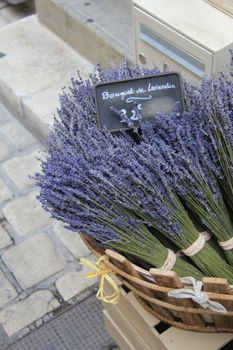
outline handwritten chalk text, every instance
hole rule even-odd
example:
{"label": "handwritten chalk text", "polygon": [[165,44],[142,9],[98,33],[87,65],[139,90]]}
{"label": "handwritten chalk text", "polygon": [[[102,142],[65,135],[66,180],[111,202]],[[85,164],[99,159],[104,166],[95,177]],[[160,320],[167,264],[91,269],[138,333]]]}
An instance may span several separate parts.
{"label": "handwritten chalk text", "polygon": [[[113,92],[103,91],[101,95],[103,100],[120,98],[123,102],[128,95],[143,94],[154,91],[169,89],[174,89],[176,88],[175,84],[172,84],[168,82],[166,84],[160,85],[159,84],[153,85],[149,82],[147,89],[143,88],[140,87],[135,90],[136,89],[131,88],[125,91],[117,92]],[[138,97],[129,97],[127,98],[127,102],[131,102],[136,99],[150,99],[151,95],[147,96],[149,97],[142,97],[144,96]]]}

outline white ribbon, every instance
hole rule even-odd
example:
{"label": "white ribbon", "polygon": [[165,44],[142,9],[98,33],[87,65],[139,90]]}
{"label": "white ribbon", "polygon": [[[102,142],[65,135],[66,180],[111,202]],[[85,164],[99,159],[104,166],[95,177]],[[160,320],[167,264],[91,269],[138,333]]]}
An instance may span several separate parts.
{"label": "white ribbon", "polygon": [[172,269],[176,262],[176,255],[172,250],[168,249],[168,255],[164,263],[160,268],[160,269],[168,271]]}
{"label": "white ribbon", "polygon": [[233,237],[228,240],[223,242],[224,241],[220,242],[222,241],[218,241],[219,245],[224,249],[222,250],[229,250],[233,249]]}
{"label": "white ribbon", "polygon": [[185,255],[190,257],[195,255],[204,247],[206,240],[207,242],[210,238],[210,236],[208,232],[206,230],[205,232],[199,233],[199,235],[197,239],[192,244],[192,245],[185,249],[182,249],[182,251]]}
{"label": "white ribbon", "polygon": [[207,293],[201,290],[203,285],[204,284],[200,281],[196,281],[193,277],[183,277],[185,278],[181,278],[181,281],[185,283],[190,283],[190,281],[194,289],[183,288],[179,289],[175,289],[168,292],[168,296],[180,299],[191,299],[202,307],[206,309],[208,308],[209,309],[216,312],[221,313],[226,313],[227,311],[225,307],[219,303],[211,300],[210,301]]}

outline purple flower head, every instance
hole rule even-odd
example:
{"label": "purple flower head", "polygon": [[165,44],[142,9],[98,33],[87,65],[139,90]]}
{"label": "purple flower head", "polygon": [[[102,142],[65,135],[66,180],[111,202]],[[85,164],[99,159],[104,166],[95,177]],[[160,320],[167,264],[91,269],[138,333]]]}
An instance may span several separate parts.
{"label": "purple flower head", "polygon": [[231,76],[233,76],[233,51],[231,48],[230,53],[230,62],[229,67]]}
{"label": "purple flower head", "polygon": [[[222,73],[217,80],[205,78],[199,89],[193,89],[190,101],[184,113],[180,115],[174,112],[169,115],[157,115],[153,124],[142,123],[142,139],[141,146],[147,155],[152,151],[152,159],[156,158],[156,162],[162,164],[162,170],[170,188],[180,196],[198,217],[220,240],[230,238],[232,234],[233,227],[225,205],[220,185],[221,181],[231,182],[224,176],[232,174],[232,141],[233,126],[232,121],[232,97],[233,93],[232,86]],[[223,153],[225,158],[221,159]]]}

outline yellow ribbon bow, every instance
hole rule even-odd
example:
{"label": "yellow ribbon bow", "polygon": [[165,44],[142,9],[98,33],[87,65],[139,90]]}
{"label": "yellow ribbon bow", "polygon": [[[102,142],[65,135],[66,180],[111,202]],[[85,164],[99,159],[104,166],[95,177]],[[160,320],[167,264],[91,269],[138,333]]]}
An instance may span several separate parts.
{"label": "yellow ribbon bow", "polygon": [[[96,262],[97,263],[93,263],[86,258],[82,258],[80,259],[80,263],[84,266],[91,268],[95,270],[95,272],[87,272],[86,274],[86,278],[92,278],[101,276],[100,277],[100,285],[96,295],[96,298],[107,303],[116,304],[119,302],[120,296],[120,292],[118,287],[116,283],[109,274],[114,274],[114,272],[109,268],[103,262],[109,258],[105,255],[99,258]],[[113,294],[109,295],[104,295],[104,285],[105,281],[108,281],[114,291]]]}

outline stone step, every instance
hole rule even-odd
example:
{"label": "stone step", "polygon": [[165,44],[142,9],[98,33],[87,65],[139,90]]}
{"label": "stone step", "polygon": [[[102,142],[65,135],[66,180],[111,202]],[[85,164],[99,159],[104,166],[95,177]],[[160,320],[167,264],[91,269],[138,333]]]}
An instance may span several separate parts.
{"label": "stone step", "polygon": [[133,48],[132,14],[131,7],[131,0],[100,0],[96,1],[92,0],[36,0],[36,6],[38,14],[40,20],[54,32],[79,52],[95,63],[100,63],[106,66],[110,61],[114,63],[118,63],[122,60],[122,56],[126,55],[130,61],[134,61]]}
{"label": "stone step", "polygon": [[0,100],[20,121],[28,129],[38,138],[43,139],[47,135],[55,113],[58,106],[59,106],[58,97],[62,87],[68,85],[71,77],[76,75],[79,70],[85,79],[93,69],[93,64],[60,39],[46,27],[38,21],[37,15],[33,15],[8,25],[0,29]]}

